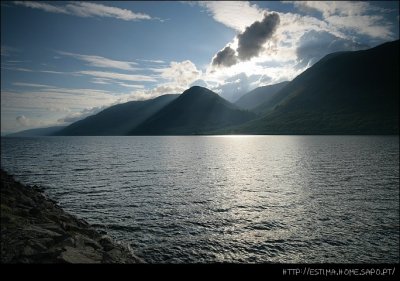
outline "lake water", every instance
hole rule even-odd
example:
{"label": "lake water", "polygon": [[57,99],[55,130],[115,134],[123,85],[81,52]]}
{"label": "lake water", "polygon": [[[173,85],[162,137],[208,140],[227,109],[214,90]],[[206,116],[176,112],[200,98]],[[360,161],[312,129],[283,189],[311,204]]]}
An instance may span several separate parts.
{"label": "lake water", "polygon": [[399,262],[399,136],[165,136],[161,137],[65,137],[1,138],[1,167],[24,183],[40,185],[46,188],[46,193],[68,211],[85,219],[118,240],[130,244],[137,255],[152,263],[230,262],[257,263],[273,262],[282,263],[364,263]]}

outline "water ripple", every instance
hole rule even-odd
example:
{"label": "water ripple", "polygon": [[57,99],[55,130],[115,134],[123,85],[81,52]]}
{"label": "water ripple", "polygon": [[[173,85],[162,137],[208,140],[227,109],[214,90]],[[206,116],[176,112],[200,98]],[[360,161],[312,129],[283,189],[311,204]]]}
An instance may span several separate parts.
{"label": "water ripple", "polygon": [[314,262],[341,263],[395,263],[399,261],[399,137],[357,136],[257,136],[248,138],[182,137],[83,137],[1,138],[1,166],[22,182],[44,186],[48,194],[70,212],[83,217],[118,240],[131,244],[137,253],[151,263],[214,262],[237,262],[256,263],[269,262],[310,263]]}

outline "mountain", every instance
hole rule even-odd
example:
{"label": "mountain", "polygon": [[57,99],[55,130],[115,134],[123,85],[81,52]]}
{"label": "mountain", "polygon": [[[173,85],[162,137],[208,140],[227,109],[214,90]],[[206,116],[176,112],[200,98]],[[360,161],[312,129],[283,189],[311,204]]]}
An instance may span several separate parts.
{"label": "mountain", "polygon": [[202,134],[213,130],[240,124],[255,118],[255,114],[251,112],[241,110],[215,93],[205,88],[198,86],[194,86],[184,92],[176,99],[130,132],[129,135],[166,135],[175,134],[179,135],[186,134]]}
{"label": "mountain", "polygon": [[235,104],[236,105],[240,108],[246,109],[249,110],[253,110],[262,104],[269,101],[271,99],[285,86],[290,82],[286,81],[277,84],[259,87],[249,92],[236,101]]}
{"label": "mountain", "polygon": [[115,135],[125,135],[134,128],[141,123],[165,106],[178,97],[178,95],[164,95],[153,99],[141,101],[133,101],[112,106],[94,115],[73,123],[64,129],[56,133],[55,135]]}
{"label": "mountain", "polygon": [[43,136],[48,136],[53,134],[65,128],[65,126],[55,126],[53,127],[41,128],[25,130],[18,132],[6,135],[6,137],[24,137]]}
{"label": "mountain", "polygon": [[262,111],[266,114],[261,118],[250,122],[229,132],[244,134],[399,134],[399,40],[383,44],[371,49],[359,51],[334,53],[326,56],[296,78],[282,89],[270,100],[263,104]]}

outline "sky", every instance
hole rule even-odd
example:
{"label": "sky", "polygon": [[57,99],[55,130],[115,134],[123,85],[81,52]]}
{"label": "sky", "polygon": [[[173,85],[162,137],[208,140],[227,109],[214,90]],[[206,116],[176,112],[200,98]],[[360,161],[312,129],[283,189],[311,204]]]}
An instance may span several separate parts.
{"label": "sky", "polygon": [[257,87],[291,80],[327,54],[339,51],[352,51],[370,48],[386,42],[399,39],[399,1],[387,1],[350,2],[342,1],[210,1],[104,1],[98,2],[28,1],[1,1],[1,135],[23,130],[42,127],[66,125],[96,113],[109,106],[134,100],[150,99],[161,95],[181,93],[191,86],[196,85],[207,87],[233,103],[242,95]]}

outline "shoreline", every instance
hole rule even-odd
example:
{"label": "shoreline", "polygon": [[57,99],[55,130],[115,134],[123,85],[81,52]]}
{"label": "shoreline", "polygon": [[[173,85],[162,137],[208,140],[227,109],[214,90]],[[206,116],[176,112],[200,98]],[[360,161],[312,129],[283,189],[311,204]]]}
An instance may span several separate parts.
{"label": "shoreline", "polygon": [[2,264],[25,263],[118,263],[126,264],[145,263],[143,259],[136,256],[129,247],[112,240],[109,236],[101,233],[83,219],[74,216],[64,211],[55,201],[48,198],[43,192],[42,188],[35,186],[24,185],[16,181],[13,176],[1,169],[1,257],[0,261]]}

